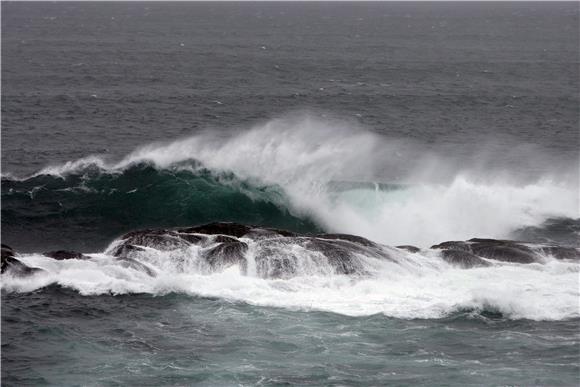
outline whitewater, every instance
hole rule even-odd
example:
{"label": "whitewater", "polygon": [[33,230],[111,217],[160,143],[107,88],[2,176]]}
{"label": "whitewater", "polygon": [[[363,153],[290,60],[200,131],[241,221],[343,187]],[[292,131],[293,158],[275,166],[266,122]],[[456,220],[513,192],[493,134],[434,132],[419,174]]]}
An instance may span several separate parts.
{"label": "whitewater", "polygon": [[[461,311],[499,313],[509,319],[562,320],[580,318],[578,278],[580,267],[577,261],[558,260],[544,253],[539,262],[529,264],[492,262],[491,266],[463,269],[444,261],[438,251],[428,247],[439,242],[477,237],[507,239],[524,227],[540,227],[549,219],[575,219],[579,218],[577,188],[567,174],[538,176],[534,179],[514,179],[506,169],[487,176],[478,175],[471,166],[453,169],[443,157],[419,152],[414,144],[378,136],[369,131],[343,122],[301,116],[272,120],[224,138],[219,131],[210,131],[169,142],[142,146],[118,162],[99,156],[93,156],[45,168],[30,177],[10,180],[25,182],[47,177],[66,183],[62,190],[84,195],[96,190],[90,183],[106,175],[109,193],[123,188],[129,197],[138,190],[148,192],[137,181],[134,187],[118,183],[124,174],[140,172],[142,167],[169,173],[171,179],[205,176],[213,183],[243,195],[250,203],[269,202],[295,219],[311,219],[321,230],[362,236],[378,243],[396,259],[390,261],[363,254],[358,257],[365,268],[365,276],[337,275],[312,252],[297,244],[278,250],[273,254],[294,256],[301,264],[299,272],[290,278],[268,278],[255,273],[255,241],[247,240],[247,271],[235,265],[222,271],[212,272],[203,267],[201,247],[196,246],[174,251],[149,248],[133,257],[156,273],[154,277],[110,255],[118,240],[103,251],[89,254],[90,259],[57,261],[39,254],[25,254],[20,257],[22,263],[45,270],[29,279],[5,275],[1,286],[6,291],[29,292],[54,284],[73,289],[84,295],[147,293],[154,295],[181,293],[197,297],[213,297],[252,305],[280,307],[295,310],[319,310],[353,316],[383,315],[396,318],[417,319],[443,318]],[[392,247],[403,244],[420,247],[416,253]],[[200,201],[199,191],[182,192]],[[216,195],[213,200],[225,205],[229,199]],[[572,247],[578,248],[576,232],[569,240]]]}
{"label": "whitewater", "polygon": [[[311,217],[327,231],[355,234],[386,244],[413,244],[424,247],[446,240],[465,240],[473,237],[496,238],[509,238],[511,232],[523,227],[538,226],[550,218],[580,218],[578,183],[574,165],[559,169],[557,173],[548,173],[522,178],[504,166],[500,169],[488,168],[478,155],[478,165],[453,165],[442,155],[420,149],[409,141],[387,138],[338,120],[322,120],[302,115],[273,120],[227,137],[220,131],[210,131],[167,143],[157,143],[141,147],[118,162],[107,162],[103,156],[92,156],[60,165],[46,167],[32,176],[49,175],[60,177],[75,173],[81,175],[92,169],[108,174],[119,174],[133,166],[145,163],[161,170],[184,170],[195,173],[203,168],[215,175],[226,172],[234,173],[235,179],[221,178],[220,183],[233,186],[252,199],[263,199],[240,183],[261,187],[269,186],[281,189],[283,197],[268,198],[298,217]],[[334,181],[345,181],[367,183],[337,192],[331,188]],[[397,184],[399,188],[386,190],[377,188],[377,182]]]}

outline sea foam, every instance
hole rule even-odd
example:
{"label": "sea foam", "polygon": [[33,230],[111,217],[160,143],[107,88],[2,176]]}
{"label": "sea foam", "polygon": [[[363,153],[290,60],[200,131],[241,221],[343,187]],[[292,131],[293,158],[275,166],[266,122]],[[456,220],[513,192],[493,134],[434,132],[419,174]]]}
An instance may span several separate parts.
{"label": "sea foam", "polygon": [[[179,253],[155,251],[143,254],[139,260],[156,272],[155,278],[104,253],[93,254],[91,260],[76,260],[58,261],[36,254],[19,256],[26,265],[43,268],[45,272],[26,278],[3,275],[2,288],[7,291],[29,292],[51,284],[56,284],[73,289],[84,295],[148,293],[154,295],[161,295],[173,292],[205,297],[218,298],[255,305],[303,310],[318,310],[353,316],[380,314],[391,317],[411,319],[421,318],[442,318],[458,311],[491,311],[512,319],[557,320],[580,317],[578,277],[579,263],[558,261],[546,256],[544,262],[532,264],[519,264],[497,263],[491,266],[464,270],[453,267],[440,259],[435,251],[424,251],[414,254],[399,250],[396,261],[377,260],[370,257],[362,257],[369,275],[361,276],[334,275],[312,256],[312,252],[302,252],[304,261],[303,270],[297,276],[286,279],[259,278],[250,270],[245,274],[236,266],[209,275],[200,264],[198,251],[193,248]],[[247,256],[251,267],[252,252],[250,247]]]}

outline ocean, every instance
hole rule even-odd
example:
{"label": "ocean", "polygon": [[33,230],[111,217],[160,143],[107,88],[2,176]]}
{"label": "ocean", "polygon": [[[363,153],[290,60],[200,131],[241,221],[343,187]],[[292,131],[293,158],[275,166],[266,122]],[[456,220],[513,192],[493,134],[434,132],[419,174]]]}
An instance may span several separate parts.
{"label": "ocean", "polygon": [[3,385],[130,385],[149,386],[312,385],[577,386],[580,382],[580,249],[579,168],[580,126],[580,4],[571,2],[2,2],[1,162],[2,316],[1,376]]}

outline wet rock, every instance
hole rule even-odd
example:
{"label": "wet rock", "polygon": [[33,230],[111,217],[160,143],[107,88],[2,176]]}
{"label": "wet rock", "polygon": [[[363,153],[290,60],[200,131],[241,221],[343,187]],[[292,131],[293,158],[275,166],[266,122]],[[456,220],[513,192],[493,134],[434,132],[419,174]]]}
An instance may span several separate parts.
{"label": "wet rock", "polygon": [[447,241],[449,242],[444,242],[437,245],[435,245],[431,246],[431,249],[446,249],[455,250],[466,251],[471,252],[471,247],[469,243],[461,241]]}
{"label": "wet rock", "polygon": [[352,254],[352,250],[341,244],[335,243],[318,238],[308,238],[304,246],[306,248],[313,251],[317,251],[321,253],[327,258],[328,262],[334,269],[336,274],[343,274],[347,275],[352,274],[363,274],[365,271],[359,259]]}
{"label": "wet rock", "polygon": [[214,237],[213,237],[211,241],[213,243],[235,243],[239,242],[238,239],[235,238],[222,235],[218,235]]}
{"label": "wet rock", "polygon": [[3,244],[1,244],[1,256],[2,262],[6,259],[10,257],[14,257],[15,256],[15,252],[14,251],[10,246]]}
{"label": "wet rock", "polygon": [[479,267],[490,266],[490,263],[479,257],[469,252],[461,250],[442,250],[441,253],[441,257],[447,262],[452,265],[457,266],[461,268],[467,269],[475,267]]}
{"label": "wet rock", "polygon": [[483,245],[477,245],[472,248],[473,253],[481,257],[504,262],[518,263],[527,264],[535,262],[538,260],[533,251],[530,249],[523,246],[511,245],[493,245],[485,244]]}
{"label": "wet rock", "polygon": [[[255,231],[271,233],[273,235],[287,237],[296,237],[300,235],[297,233],[286,230],[273,228],[254,228],[250,231],[252,232],[256,232]],[[243,236],[246,237],[246,235]]]}
{"label": "wet rock", "polygon": [[187,228],[179,229],[176,231],[183,233],[187,233],[189,234],[194,233],[210,235],[214,235],[218,234],[232,236],[238,238],[243,236],[251,231],[252,227],[240,224],[228,222],[217,222],[204,225]]}
{"label": "wet rock", "polygon": [[284,237],[295,237],[299,235],[290,231],[267,228],[252,228],[249,232],[243,235],[244,238],[255,240],[268,239]]}
{"label": "wet rock", "polygon": [[231,241],[225,241],[211,248],[204,252],[204,257],[207,263],[214,269],[218,268],[223,269],[235,265],[241,265],[242,269],[245,271],[247,264],[245,254],[248,248],[247,244],[240,241],[235,240]]}
{"label": "wet rock", "polygon": [[440,249],[446,251],[460,251],[469,253],[483,258],[505,262],[528,264],[539,260],[538,256],[533,249],[521,242],[502,240],[474,238],[466,242],[458,241],[451,241],[432,246],[431,249]]}
{"label": "wet rock", "polygon": [[474,254],[486,258],[505,262],[520,263],[531,263],[535,262],[539,259],[533,249],[519,242],[503,240],[473,238],[469,240],[471,249]]}
{"label": "wet rock", "polygon": [[38,273],[45,271],[35,267],[30,267],[26,265],[16,258],[14,250],[8,245],[2,244],[1,247],[1,274],[8,273],[15,276],[22,277],[32,275]]}
{"label": "wet rock", "polygon": [[416,253],[420,251],[421,249],[415,246],[409,245],[400,245],[395,247],[399,249],[405,250],[411,253]]}
{"label": "wet rock", "polygon": [[229,222],[216,222],[210,224],[178,229],[177,231],[181,233],[193,234],[222,235],[239,238],[260,239],[266,237],[277,237],[281,236],[288,237],[297,236],[298,234],[290,231],[271,228],[263,228],[245,225]]}
{"label": "wet rock", "polygon": [[190,243],[182,237],[182,235],[174,231],[168,230],[140,230],[127,233],[121,237],[121,241],[113,250],[111,254],[117,257],[125,257],[137,251],[144,251],[143,247],[149,247],[164,251],[170,251],[190,246]]}
{"label": "wet rock", "polygon": [[287,253],[286,248],[284,243],[268,243],[260,246],[255,256],[257,273],[260,277],[265,278],[281,279],[282,278],[289,278],[297,274],[298,264],[296,256]]}
{"label": "wet rock", "polygon": [[168,230],[143,230],[141,231],[135,231],[125,234],[120,238],[123,239],[123,243],[133,245],[148,247],[153,247],[157,249],[166,251],[186,247],[190,244],[186,241],[176,232]]}
{"label": "wet rock", "polygon": [[79,259],[89,259],[91,258],[87,256],[77,252],[65,250],[58,250],[56,251],[52,251],[43,253],[43,255],[57,260]]}
{"label": "wet rock", "polygon": [[539,250],[542,254],[551,256],[556,259],[563,260],[573,260],[577,261],[580,260],[580,253],[579,249],[570,247],[550,246],[542,246]]}
{"label": "wet rock", "polygon": [[180,232],[176,232],[176,236],[191,244],[200,244],[206,241],[207,237],[202,235],[185,233]]}
{"label": "wet rock", "polygon": [[141,247],[128,244],[122,243],[114,249],[111,253],[113,256],[121,258],[128,258],[132,253],[145,251],[145,249]]}
{"label": "wet rock", "polygon": [[377,246],[377,244],[365,238],[358,236],[347,234],[320,234],[316,236],[317,238],[333,240],[343,240],[369,247],[373,247]]}
{"label": "wet rock", "polygon": [[156,277],[156,272],[151,268],[147,265],[134,259],[128,258],[119,258],[118,261],[122,264],[120,265],[127,268],[131,268],[144,273],[152,277]]}

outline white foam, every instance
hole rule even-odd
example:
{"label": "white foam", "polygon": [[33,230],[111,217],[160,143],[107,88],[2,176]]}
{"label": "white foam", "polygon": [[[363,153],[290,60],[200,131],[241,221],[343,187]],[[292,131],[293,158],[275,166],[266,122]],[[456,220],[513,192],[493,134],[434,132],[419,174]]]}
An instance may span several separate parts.
{"label": "white foam", "polygon": [[97,168],[103,170],[108,170],[115,169],[110,166],[99,156],[95,155],[91,155],[77,160],[67,162],[61,165],[55,165],[47,166],[31,176],[32,177],[44,175],[50,175],[59,177],[63,177],[69,174],[81,171],[89,167]]}
{"label": "white foam", "polygon": [[236,265],[220,273],[208,274],[197,263],[197,252],[193,249],[177,253],[147,252],[141,259],[159,274],[153,278],[140,271],[125,266],[114,258],[103,254],[95,254],[90,261],[75,260],[57,261],[37,255],[29,255],[19,258],[28,265],[42,268],[47,272],[23,279],[4,275],[2,285],[3,290],[27,292],[55,283],[75,290],[84,295],[147,293],[159,295],[175,292],[207,297],[215,297],[257,305],[303,310],[319,310],[354,316],[366,316],[376,314],[399,318],[441,318],[462,309],[481,309],[497,311],[512,319],[559,320],[580,317],[579,300],[578,264],[547,259],[545,263],[524,265],[499,263],[493,266],[466,270],[454,268],[438,258],[435,252],[416,254],[400,252],[399,263],[367,259],[370,275],[363,277],[323,274],[319,270],[317,275],[302,275],[289,279],[263,279],[250,274],[244,276]]}

